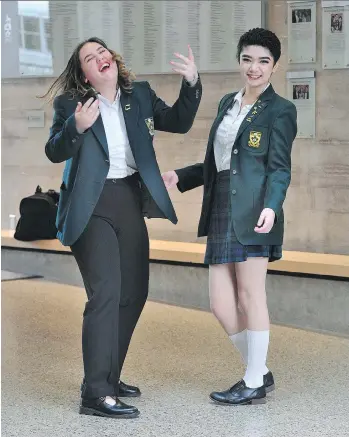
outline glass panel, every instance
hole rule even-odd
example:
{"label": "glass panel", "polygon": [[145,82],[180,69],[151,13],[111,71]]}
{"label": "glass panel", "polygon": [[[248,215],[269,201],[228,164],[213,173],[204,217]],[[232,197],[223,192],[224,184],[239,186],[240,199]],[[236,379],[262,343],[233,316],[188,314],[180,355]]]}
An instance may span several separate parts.
{"label": "glass panel", "polygon": [[25,34],[25,48],[29,50],[41,51],[40,36],[38,35]]}
{"label": "glass panel", "polygon": [[40,27],[39,18],[37,17],[32,17],[24,16],[23,19],[24,32],[34,32],[39,33],[40,31]]}

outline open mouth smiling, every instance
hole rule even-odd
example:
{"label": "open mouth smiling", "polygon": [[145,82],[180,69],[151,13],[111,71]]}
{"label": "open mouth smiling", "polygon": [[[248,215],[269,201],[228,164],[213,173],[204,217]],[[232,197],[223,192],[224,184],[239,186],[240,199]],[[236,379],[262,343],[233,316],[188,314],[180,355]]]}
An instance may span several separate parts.
{"label": "open mouth smiling", "polygon": [[108,62],[104,63],[103,63],[99,70],[99,72],[104,72],[108,70],[110,66],[110,63],[106,63]]}

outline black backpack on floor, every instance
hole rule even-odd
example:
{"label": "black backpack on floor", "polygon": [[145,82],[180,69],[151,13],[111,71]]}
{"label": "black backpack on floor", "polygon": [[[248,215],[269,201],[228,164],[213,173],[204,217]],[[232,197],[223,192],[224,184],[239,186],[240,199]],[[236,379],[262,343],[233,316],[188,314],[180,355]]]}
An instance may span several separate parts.
{"label": "black backpack on floor", "polygon": [[55,224],[58,207],[59,195],[55,190],[48,190],[47,192],[43,192],[41,187],[37,186],[35,194],[28,197],[23,198],[20,203],[20,218],[17,224],[14,236],[15,239],[23,241],[30,241],[46,239],[55,239],[57,234],[57,229]]}

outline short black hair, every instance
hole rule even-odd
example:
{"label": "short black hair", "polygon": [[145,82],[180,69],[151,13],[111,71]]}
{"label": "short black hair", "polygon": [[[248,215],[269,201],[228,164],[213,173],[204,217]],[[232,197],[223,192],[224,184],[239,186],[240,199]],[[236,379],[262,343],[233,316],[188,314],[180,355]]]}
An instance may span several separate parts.
{"label": "short black hair", "polygon": [[239,63],[240,57],[242,51],[245,47],[253,45],[260,46],[267,48],[270,52],[273,58],[275,63],[278,61],[281,55],[281,44],[279,39],[274,33],[269,30],[261,28],[253,28],[242,35],[239,40],[237,48],[237,59]]}

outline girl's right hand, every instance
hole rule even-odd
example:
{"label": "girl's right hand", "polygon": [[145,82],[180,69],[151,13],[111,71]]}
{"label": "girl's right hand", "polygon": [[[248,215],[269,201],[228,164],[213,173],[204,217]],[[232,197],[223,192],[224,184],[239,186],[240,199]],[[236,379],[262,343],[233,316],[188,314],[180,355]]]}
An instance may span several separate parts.
{"label": "girl's right hand", "polygon": [[99,101],[98,99],[94,100],[91,96],[90,100],[89,98],[83,106],[81,102],[79,102],[76,108],[75,113],[76,128],[79,134],[81,134],[92,126],[98,117],[100,113],[98,105]]}
{"label": "girl's right hand", "polygon": [[169,171],[162,174],[162,178],[167,189],[168,190],[173,188],[179,181],[179,179],[177,173],[173,170],[171,171]]}

